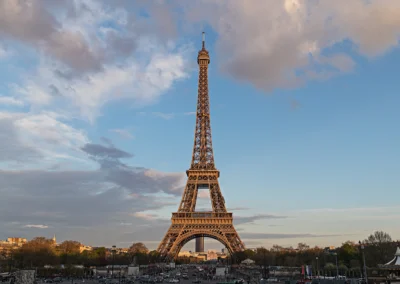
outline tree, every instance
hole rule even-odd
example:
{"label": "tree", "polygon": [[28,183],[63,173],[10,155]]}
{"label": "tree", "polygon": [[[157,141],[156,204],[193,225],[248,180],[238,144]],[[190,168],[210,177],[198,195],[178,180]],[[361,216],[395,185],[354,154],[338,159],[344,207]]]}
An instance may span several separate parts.
{"label": "tree", "polygon": [[365,241],[368,244],[380,244],[385,243],[392,242],[392,238],[391,237],[388,233],[381,231],[376,231],[368,237]]}
{"label": "tree", "polygon": [[60,244],[59,247],[58,247],[61,252],[68,254],[76,254],[80,253],[80,248],[81,244],[79,242],[75,241],[67,240]]}
{"label": "tree", "polygon": [[255,253],[252,259],[255,260],[257,265],[264,266],[264,265],[267,266],[274,265],[275,263],[275,255],[277,254],[271,251],[270,251],[263,247],[258,247],[260,248],[257,248]]}
{"label": "tree", "polygon": [[281,252],[285,249],[281,246],[277,245],[273,245],[271,249],[272,252]]}
{"label": "tree", "polygon": [[352,266],[350,264],[352,260],[356,260],[359,259],[359,253],[358,248],[355,243],[351,241],[346,241],[348,242],[343,243],[341,247],[339,248],[338,249],[338,253],[342,262],[348,266]]}
{"label": "tree", "polygon": [[58,264],[58,259],[55,253],[55,247],[52,239],[47,239],[43,237],[36,237],[22,246],[19,250],[14,253],[14,259],[18,262],[18,266],[22,267],[33,266],[42,266],[47,264],[51,265]]}
{"label": "tree", "polygon": [[160,255],[158,251],[154,250],[152,252],[151,250],[148,254],[149,262],[152,263],[157,263],[159,259]]}
{"label": "tree", "polygon": [[148,249],[143,243],[139,242],[140,243],[134,243],[130,246],[129,251],[128,249],[129,254],[133,255],[142,254],[146,254],[150,251]]}
{"label": "tree", "polygon": [[24,250],[37,251],[45,249],[46,250],[53,250],[54,246],[53,240],[51,239],[47,239],[44,237],[37,237],[24,244],[22,247]]}
{"label": "tree", "polygon": [[360,262],[358,259],[352,259],[350,262],[350,267],[354,269],[359,269],[361,267]]}
{"label": "tree", "polygon": [[365,248],[365,254],[366,262],[368,266],[375,266],[385,263],[391,259],[393,255],[395,248],[395,244],[392,240],[391,236],[389,234],[382,231],[376,231],[368,237],[364,242],[366,243]]}
{"label": "tree", "polygon": [[310,249],[310,246],[304,243],[298,243],[297,249],[300,251],[305,251]]}

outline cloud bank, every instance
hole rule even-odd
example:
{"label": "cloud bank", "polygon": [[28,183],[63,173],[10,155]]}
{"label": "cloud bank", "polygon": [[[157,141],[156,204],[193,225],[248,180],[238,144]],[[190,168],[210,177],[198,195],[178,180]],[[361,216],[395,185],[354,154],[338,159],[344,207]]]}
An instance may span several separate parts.
{"label": "cloud bank", "polygon": [[[189,77],[193,59],[192,39],[197,38],[204,26],[215,34],[216,61],[220,72],[267,92],[280,88],[293,88],[312,80],[323,80],[357,70],[357,58],[373,59],[398,47],[400,31],[400,2],[396,0],[343,0],[327,1],[305,0],[286,0],[222,1],[216,0],[186,1],[100,1],[2,0],[0,4],[0,70],[5,76],[0,86],[0,193],[7,198],[0,198],[0,225],[8,235],[28,235],[61,233],[66,238],[90,239],[95,234],[99,235],[97,244],[108,244],[113,241],[125,243],[131,240],[156,241],[160,239],[169,225],[169,221],[152,212],[178,205],[184,182],[184,173],[168,173],[149,168],[131,165],[134,154],[119,148],[106,138],[97,143],[89,134],[106,105],[119,101],[138,108],[155,103],[178,82]],[[261,214],[236,217],[236,225],[251,225],[258,221],[271,219],[284,220],[285,216]],[[246,239],[271,238],[301,238],[325,236],[309,234],[258,234],[245,231],[243,235]],[[194,113],[148,112],[151,116],[166,120]],[[116,128],[108,130],[126,139],[135,138],[129,129]],[[199,197],[209,198],[204,191]]]}

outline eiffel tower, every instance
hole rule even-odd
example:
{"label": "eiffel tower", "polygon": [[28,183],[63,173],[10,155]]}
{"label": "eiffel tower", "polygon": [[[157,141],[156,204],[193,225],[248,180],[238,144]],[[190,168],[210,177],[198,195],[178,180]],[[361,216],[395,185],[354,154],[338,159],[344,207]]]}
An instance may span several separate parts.
{"label": "eiffel tower", "polygon": [[[195,133],[192,160],[190,169],[186,171],[187,177],[187,182],[178,211],[172,214],[171,225],[163,239],[159,245],[157,250],[165,261],[171,260],[175,259],[183,246],[192,239],[200,239],[200,243],[204,237],[212,238],[222,243],[231,254],[245,249],[244,245],[234,227],[232,213],[226,211],[225,201],[220,190],[218,179],[221,173],[215,168],[211,135],[210,114],[210,109],[208,89],[208,65],[210,62],[209,54],[205,47],[205,39],[203,31],[202,48],[198,53],[197,62],[199,66],[198,95]],[[204,212],[199,212],[195,211],[198,191],[203,188],[208,188],[210,195],[212,207],[212,211]]]}

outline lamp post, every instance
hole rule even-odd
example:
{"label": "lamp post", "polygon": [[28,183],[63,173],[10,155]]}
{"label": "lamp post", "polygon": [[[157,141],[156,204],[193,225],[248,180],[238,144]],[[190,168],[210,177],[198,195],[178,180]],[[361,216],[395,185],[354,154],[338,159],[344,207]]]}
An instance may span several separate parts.
{"label": "lamp post", "polygon": [[317,272],[318,280],[320,278],[319,275],[320,277],[319,268],[319,259],[317,255],[316,259],[317,265]]}
{"label": "lamp post", "polygon": [[361,242],[360,240],[359,243],[361,249],[363,260],[363,266],[364,274],[365,282],[368,283],[368,279],[366,265],[364,250],[364,246]]}
{"label": "lamp post", "polygon": [[336,265],[336,271],[337,273],[336,277],[339,278],[339,274],[338,263],[338,257],[336,252],[334,253],[335,257]]}
{"label": "lamp post", "polygon": [[9,274],[11,275],[12,270],[13,258],[13,254],[12,250],[10,250],[9,263]]}
{"label": "lamp post", "polygon": [[266,250],[263,246],[262,248],[263,254],[263,279],[266,279]]}
{"label": "lamp post", "polygon": [[112,270],[111,275],[112,273],[112,278],[114,278],[114,272],[113,274],[114,270],[114,265],[115,257],[116,247],[114,244],[112,247],[111,253],[112,251]]}

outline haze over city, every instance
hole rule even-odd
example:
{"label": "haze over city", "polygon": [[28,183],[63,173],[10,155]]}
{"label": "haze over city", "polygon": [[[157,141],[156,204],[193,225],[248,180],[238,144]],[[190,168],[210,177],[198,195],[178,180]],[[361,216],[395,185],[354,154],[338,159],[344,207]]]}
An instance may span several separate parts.
{"label": "haze over city", "polygon": [[[128,247],[134,242],[143,242],[150,250],[157,247],[171,223],[171,213],[176,212],[180,202],[192,156],[198,83],[197,53],[201,46],[201,32],[205,32],[207,49],[210,53],[209,89],[215,165],[221,174],[219,180],[228,210],[234,213],[234,225],[246,247],[296,246],[299,242],[320,246],[337,246],[348,240],[361,241],[376,230],[386,231],[395,239],[400,239],[399,173],[400,135],[398,129],[400,97],[398,75],[400,23],[400,0],[340,0],[319,2],[303,0],[217,1],[94,1],[6,0],[0,2],[0,158],[0,239],[11,237],[57,236],[57,240],[76,240],[88,245]],[[199,191],[198,210],[211,210],[208,191]],[[206,240],[206,248],[222,248],[221,243]]]}

